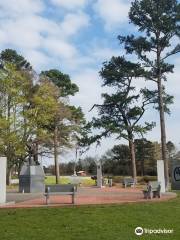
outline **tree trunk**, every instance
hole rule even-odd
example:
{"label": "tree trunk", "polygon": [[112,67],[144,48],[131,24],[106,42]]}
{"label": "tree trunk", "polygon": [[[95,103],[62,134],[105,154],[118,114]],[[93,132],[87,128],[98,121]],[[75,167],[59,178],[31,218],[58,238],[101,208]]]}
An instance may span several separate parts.
{"label": "tree trunk", "polygon": [[34,150],[34,152],[33,156],[34,160],[33,158],[34,162],[36,165],[39,164],[38,157],[38,147],[39,149],[38,143],[35,143]]}
{"label": "tree trunk", "polygon": [[[6,180],[6,184],[9,186],[11,183],[11,167],[8,166],[11,166],[11,160],[12,162],[11,156],[12,158],[11,153],[11,146],[10,141],[8,141],[7,146],[6,156],[7,158],[7,164],[8,168],[7,166]],[[9,138],[10,135],[10,115],[11,117],[10,108],[10,104],[11,100],[9,96],[8,95],[7,106],[7,117],[8,123],[7,134]]]}
{"label": "tree trunk", "polygon": [[130,139],[129,142],[129,146],[131,158],[132,166],[132,176],[135,181],[136,181],[137,175],[136,164],[135,153],[135,149],[133,140]]}
{"label": "tree trunk", "polygon": [[157,33],[156,37],[157,41],[157,79],[158,95],[159,107],[160,119],[161,137],[161,146],[162,158],[164,161],[164,168],[165,182],[166,190],[168,190],[169,186],[169,177],[168,160],[167,155],[166,138],[165,119],[164,108],[163,93],[162,82],[161,63],[161,44],[159,40],[160,34],[161,33]]}
{"label": "tree trunk", "polygon": [[6,180],[6,185],[9,186],[11,185],[11,178],[12,172],[11,174],[11,169],[7,169]]}
{"label": "tree trunk", "polygon": [[141,159],[141,176],[144,176],[144,159]]}
{"label": "tree trunk", "polygon": [[56,182],[56,184],[59,184],[59,179],[60,175],[59,170],[58,155],[58,146],[57,135],[57,131],[58,131],[57,127],[55,127],[54,134],[54,154],[55,168]]}
{"label": "tree trunk", "polygon": [[162,92],[162,87],[161,80],[159,77],[158,81],[158,85],[159,103],[160,118],[161,136],[161,144],[162,158],[164,161],[164,168],[165,180],[166,190],[168,190],[169,186],[169,174],[168,159],[167,155],[166,138],[165,120],[164,111],[164,106]]}
{"label": "tree trunk", "polygon": [[144,176],[145,172],[145,144],[143,144],[142,153],[141,157],[142,155],[141,162],[141,176]]}

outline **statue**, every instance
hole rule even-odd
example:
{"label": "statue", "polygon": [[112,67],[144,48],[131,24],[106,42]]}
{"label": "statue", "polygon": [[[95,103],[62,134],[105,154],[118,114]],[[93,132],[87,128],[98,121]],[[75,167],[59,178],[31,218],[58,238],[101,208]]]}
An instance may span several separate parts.
{"label": "statue", "polygon": [[45,176],[44,171],[38,160],[38,144],[30,139],[30,140],[27,146],[28,148],[29,155],[28,160],[22,167],[19,178],[19,192],[24,193],[32,193],[39,192],[43,193],[45,189]]}

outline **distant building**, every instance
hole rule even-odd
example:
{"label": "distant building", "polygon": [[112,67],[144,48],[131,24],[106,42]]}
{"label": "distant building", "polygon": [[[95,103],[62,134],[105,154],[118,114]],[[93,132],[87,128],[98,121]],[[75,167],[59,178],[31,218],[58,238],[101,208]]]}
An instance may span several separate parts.
{"label": "distant building", "polygon": [[84,171],[78,171],[77,174],[77,176],[86,176],[86,172]]}

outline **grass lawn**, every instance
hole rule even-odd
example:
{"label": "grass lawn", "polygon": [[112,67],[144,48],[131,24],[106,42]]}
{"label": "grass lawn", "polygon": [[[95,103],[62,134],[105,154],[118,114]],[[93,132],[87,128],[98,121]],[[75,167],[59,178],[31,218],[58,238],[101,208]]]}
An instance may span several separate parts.
{"label": "grass lawn", "polygon": [[[180,193],[177,198],[167,202],[155,203],[145,203],[129,204],[115,205],[93,206],[49,208],[19,209],[0,209],[0,239],[5,240],[52,240],[119,240],[148,239],[161,239],[180,240]],[[145,228],[158,229],[158,228],[175,229],[173,234],[150,235],[136,236],[134,233],[134,229],[138,226]]]}
{"label": "grass lawn", "polygon": [[[77,178],[82,180],[80,180],[83,186],[91,186],[95,185],[95,181],[90,178],[86,177],[85,178],[81,177],[79,178],[79,177]],[[55,176],[46,176],[45,180],[45,184],[55,184]],[[61,176],[60,179],[60,184],[66,184],[70,183],[70,179],[67,177]]]}
{"label": "grass lawn", "polygon": [[[55,184],[55,178],[56,180],[55,176],[46,176],[45,179],[45,184]],[[60,177],[60,184],[68,184],[69,183],[69,179],[66,177]]]}

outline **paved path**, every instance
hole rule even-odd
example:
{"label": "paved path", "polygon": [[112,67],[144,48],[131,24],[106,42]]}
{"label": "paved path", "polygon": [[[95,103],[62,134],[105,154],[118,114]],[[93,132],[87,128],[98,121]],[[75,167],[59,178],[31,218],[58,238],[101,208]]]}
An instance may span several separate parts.
{"label": "paved path", "polygon": [[[156,198],[151,200],[147,200],[143,199],[142,190],[137,188],[126,188],[126,189],[118,187],[114,187],[110,188],[108,187],[100,189],[95,187],[80,187],[75,198],[75,205],[79,205],[100,204],[116,204],[121,203],[144,202],[149,202],[164,201],[175,197],[177,195],[172,193],[167,193],[162,195],[161,199]],[[3,207],[19,208],[24,207],[39,207],[46,206],[45,201],[45,197],[41,194],[26,194],[28,193],[23,194],[16,191],[11,191],[7,193],[7,201],[10,202],[14,201],[16,204],[11,204]],[[50,196],[51,206],[64,206],[71,205],[71,196]]]}

